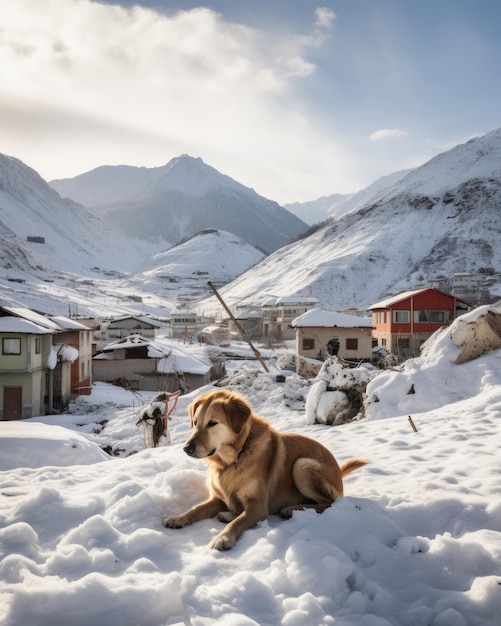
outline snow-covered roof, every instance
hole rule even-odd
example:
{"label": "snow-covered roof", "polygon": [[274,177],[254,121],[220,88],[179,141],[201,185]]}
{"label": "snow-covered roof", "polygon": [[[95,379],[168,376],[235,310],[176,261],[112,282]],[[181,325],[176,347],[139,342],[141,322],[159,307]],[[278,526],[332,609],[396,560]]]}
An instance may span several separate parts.
{"label": "snow-covered roof", "polygon": [[361,327],[368,328],[372,327],[372,319],[349,314],[322,310],[317,308],[306,312],[294,319],[291,324],[292,327],[325,327],[329,328],[334,327],[343,327],[348,328]]}
{"label": "snow-covered roof", "polygon": [[0,332],[5,333],[43,334],[49,334],[55,331],[41,326],[23,318],[14,316],[4,316],[0,318]]}
{"label": "snow-covered roof", "polygon": [[67,330],[92,330],[92,329],[76,320],[63,316],[55,316],[50,318],[61,328]]}
{"label": "snow-covered roof", "polygon": [[128,320],[135,320],[142,323],[151,325],[151,326],[159,328],[163,325],[158,321],[149,317],[144,316],[128,315],[117,317],[110,320],[109,324],[113,324],[117,322]]}
{"label": "snow-covered roof", "polygon": [[107,352],[120,349],[133,348],[143,346],[147,347],[157,354],[149,354],[149,356],[158,357],[162,356],[165,352],[165,349],[161,346],[155,343],[155,341],[145,338],[137,334],[133,334],[108,344],[103,349],[103,351]]}
{"label": "snow-covered roof", "polygon": [[21,307],[14,307],[2,306],[2,309],[7,312],[12,314],[14,316],[19,317],[25,319],[45,328],[50,329],[54,331],[60,330],[60,327],[54,322],[48,318],[27,308]]}
{"label": "snow-covered roof", "polygon": [[376,303],[368,307],[369,310],[380,308],[386,308],[394,304],[407,299],[419,293],[426,291],[428,288],[423,289],[411,290],[410,291],[402,292],[396,295]]}
{"label": "snow-covered roof", "polygon": [[260,319],[262,314],[260,311],[251,309],[246,309],[246,310],[240,312],[234,317],[238,320],[242,319]]}
{"label": "snow-covered roof", "polygon": [[315,304],[319,304],[319,302],[316,298],[309,296],[289,296],[285,297],[273,297],[265,301],[263,305],[264,307],[281,306],[305,305],[307,304],[311,305]]}
{"label": "snow-covered roof", "polygon": [[[206,374],[210,369],[211,365],[203,362],[174,344],[161,343],[147,339],[139,335],[131,335],[127,337],[109,344],[103,348],[103,351],[108,354],[114,350],[144,346],[148,348],[147,357],[159,359],[157,366],[158,373],[180,372],[196,374]],[[94,359],[105,359],[110,357],[104,354],[94,356]]]}
{"label": "snow-covered roof", "polygon": [[456,296],[449,294],[433,287],[424,288],[402,292],[396,295],[382,301],[376,303],[368,307],[369,310],[371,310],[390,307],[392,305],[405,300],[420,293],[428,291],[433,291],[447,295],[454,298],[459,301],[464,303],[470,306],[473,306],[465,300]]}
{"label": "snow-covered roof", "polygon": [[208,364],[203,362],[175,345],[171,345],[169,354],[160,359],[157,366],[158,373],[180,372],[192,374],[198,374],[203,375],[207,374],[211,366]]}

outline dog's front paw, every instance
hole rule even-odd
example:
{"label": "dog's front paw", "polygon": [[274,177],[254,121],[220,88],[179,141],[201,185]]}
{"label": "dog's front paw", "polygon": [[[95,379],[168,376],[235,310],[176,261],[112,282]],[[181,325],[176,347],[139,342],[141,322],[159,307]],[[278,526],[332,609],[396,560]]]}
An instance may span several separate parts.
{"label": "dog's front paw", "polygon": [[210,549],[215,549],[221,551],[230,549],[234,546],[236,542],[236,538],[232,535],[225,533],[221,533],[217,535],[209,545]]}
{"label": "dog's front paw", "polygon": [[176,516],[172,517],[164,517],[162,520],[163,525],[169,528],[179,529],[184,527],[188,525],[189,523],[184,516]]}

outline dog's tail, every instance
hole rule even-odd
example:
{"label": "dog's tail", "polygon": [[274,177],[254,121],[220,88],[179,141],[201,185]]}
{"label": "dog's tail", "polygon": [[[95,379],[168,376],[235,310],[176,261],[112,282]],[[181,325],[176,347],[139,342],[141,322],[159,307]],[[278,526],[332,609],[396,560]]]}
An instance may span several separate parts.
{"label": "dog's tail", "polygon": [[340,468],[343,477],[344,477],[356,470],[368,464],[370,462],[365,460],[359,459],[350,459],[343,463]]}

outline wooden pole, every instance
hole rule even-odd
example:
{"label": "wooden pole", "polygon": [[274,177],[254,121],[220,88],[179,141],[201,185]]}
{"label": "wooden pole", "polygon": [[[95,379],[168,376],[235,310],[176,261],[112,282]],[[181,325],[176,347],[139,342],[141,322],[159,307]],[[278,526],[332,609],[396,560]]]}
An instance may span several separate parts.
{"label": "wooden pole", "polygon": [[409,414],[408,419],[409,423],[411,426],[414,432],[418,433],[418,430],[413,421],[411,416]]}
{"label": "wooden pole", "polygon": [[266,373],[270,373],[260,353],[254,346],[244,330],[240,324],[236,319],[212,283],[208,280],[208,285],[223,307],[232,320],[235,325],[238,329],[244,339],[248,344],[259,361]]}

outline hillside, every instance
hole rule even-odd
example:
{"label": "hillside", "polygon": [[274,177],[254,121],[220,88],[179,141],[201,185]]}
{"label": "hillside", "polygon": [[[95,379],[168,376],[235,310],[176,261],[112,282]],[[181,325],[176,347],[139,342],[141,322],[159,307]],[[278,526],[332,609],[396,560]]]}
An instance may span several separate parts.
{"label": "hillside", "polygon": [[200,233],[188,241],[154,256],[137,272],[111,283],[115,294],[121,294],[125,297],[132,292],[151,295],[143,299],[146,304],[154,298],[170,309],[178,307],[188,307],[196,304],[210,293],[207,284],[209,280],[217,287],[227,284],[263,259],[263,254],[232,233],[210,229]]}
{"label": "hillside", "polygon": [[322,197],[315,200],[303,202],[296,202],[284,205],[285,208],[311,226],[328,218],[339,217],[350,209],[342,210],[348,200],[352,198],[353,194],[333,194],[331,195]]}
{"label": "hillside", "polygon": [[251,245],[267,254],[287,244],[307,229],[307,225],[294,215],[283,208],[207,165],[199,158],[183,155],[172,160],[164,166],[156,168],[142,168],[127,166],[104,166],[71,179],[55,180],[50,183],[59,193],[92,208],[97,215],[104,215],[118,228],[130,236],[151,242],[163,241],[166,247],[181,243],[207,228],[222,229],[233,233]]}
{"label": "hillside", "polygon": [[17,159],[0,154],[0,243],[2,275],[15,278],[34,271],[52,273],[60,271],[86,274],[105,259],[105,269],[111,271],[123,271],[138,265],[145,257],[125,236],[114,231],[110,225],[77,203],[60,197],[36,172]]}
{"label": "hillside", "polygon": [[354,306],[363,309],[385,296],[407,289],[436,284],[448,288],[454,272],[468,272],[494,275],[501,270],[501,129],[499,129],[439,155],[422,166],[407,173],[394,184],[371,195],[361,207],[322,227],[308,237],[279,250],[225,288],[222,293],[230,303],[263,301],[271,295],[286,296],[309,293],[331,308]]}
{"label": "hillside", "polygon": [[353,210],[360,208],[371,198],[377,193],[390,188],[398,182],[412,170],[401,170],[388,175],[381,177],[367,187],[353,194],[335,194],[319,198],[314,200],[301,203],[297,202],[284,205],[285,208],[293,213],[308,224],[313,225],[324,220],[338,218]]}
{"label": "hillside", "polygon": [[[171,248],[165,241],[143,241],[138,250],[137,242],[73,201],[63,200],[34,170],[9,157],[0,158],[0,233],[2,301],[7,304],[28,306],[56,314],[67,314],[70,308],[84,314],[150,313],[165,316],[169,310],[185,302],[193,307],[199,301],[199,311],[221,310],[212,299],[207,299],[206,280],[213,280],[230,304],[260,303],[271,296],[312,295],[329,308],[366,307],[388,295],[412,288],[433,285],[449,291],[454,272],[472,272],[491,280],[491,295],[501,298],[501,246],[501,129],[441,154],[419,168],[380,179],[347,201],[351,206],[346,214],[310,230],[310,234],[264,258],[262,252],[228,231],[228,225],[218,229],[211,225],[208,232]],[[203,166],[193,192],[204,198],[213,181],[211,170]],[[174,177],[175,169],[164,173],[168,186],[183,186],[186,180]],[[240,194],[240,186],[230,179],[229,188]],[[137,189],[138,184],[131,175],[128,185]],[[157,171],[152,186],[161,185]],[[98,184],[92,193],[105,194]],[[195,160],[189,159],[183,163],[189,169]],[[138,218],[147,221],[146,215],[138,211]],[[262,223],[255,232],[262,232]]]}

